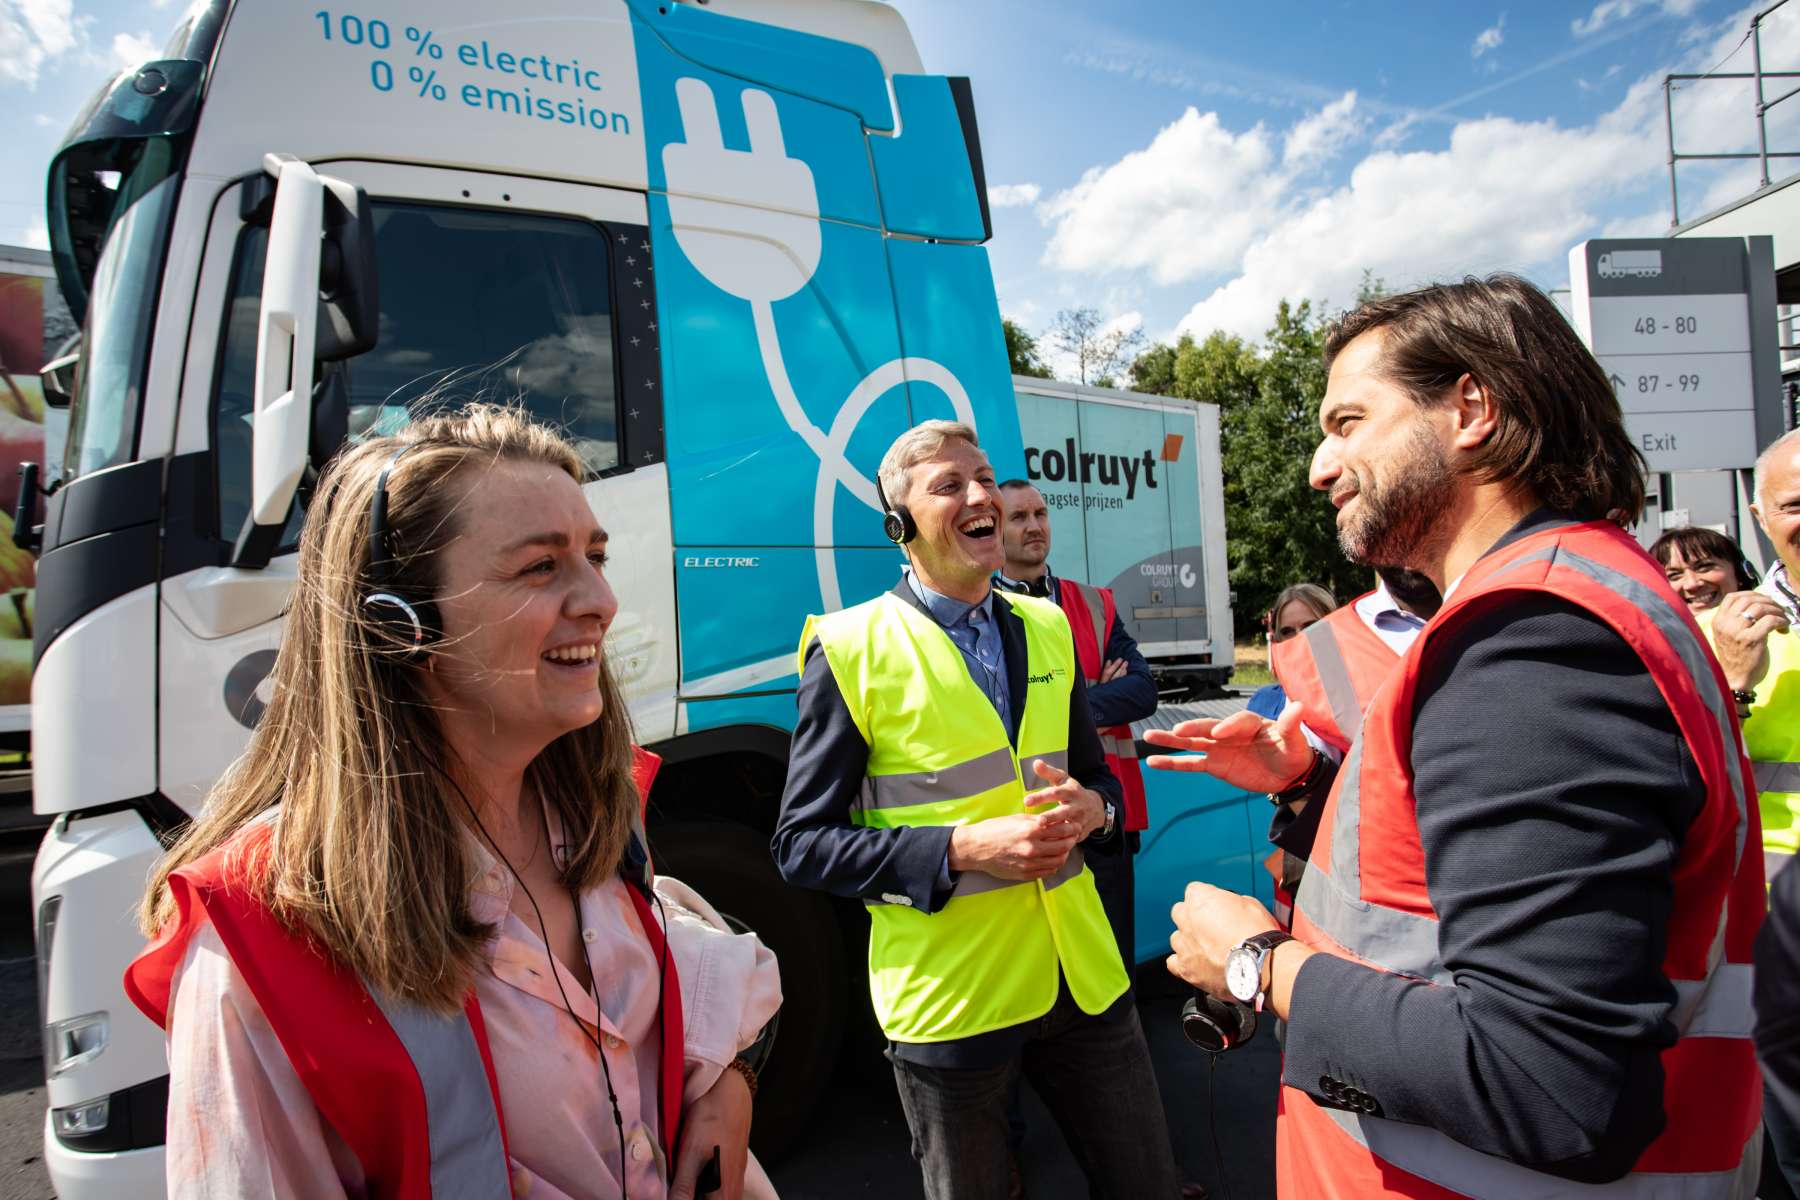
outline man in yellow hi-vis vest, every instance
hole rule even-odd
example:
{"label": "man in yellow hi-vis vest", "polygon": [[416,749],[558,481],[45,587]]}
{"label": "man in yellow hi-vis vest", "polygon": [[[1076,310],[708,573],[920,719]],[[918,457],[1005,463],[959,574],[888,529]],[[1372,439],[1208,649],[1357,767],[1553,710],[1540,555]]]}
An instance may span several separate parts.
{"label": "man in yellow hi-vis vest", "polygon": [[870,987],[930,1200],[1004,1200],[1009,1191],[1006,1100],[1021,1071],[1050,1107],[1098,1197],[1177,1197],[1179,1188],[1155,1078],[1123,965],[1084,855],[1119,852],[1122,801],[1091,718],[1067,620],[1054,602],[993,591],[990,578],[1003,561],[995,474],[966,424],[931,420],[904,433],[885,454],[878,475],[889,537],[907,553],[906,577],[891,591],[861,605],[808,620],[800,645],[801,680],[788,777],[772,846],[778,869],[790,883],[862,899],[871,914]]}
{"label": "man in yellow hi-vis vest", "polygon": [[[1800,431],[1790,431],[1766,448],[1755,463],[1753,513],[1780,557],[1756,591],[1731,593],[1701,620],[1738,707],[1744,741],[1756,777],[1766,878],[1771,884],[1791,862],[1800,844]],[[1800,1188],[1800,1112],[1793,1111],[1792,1069],[1785,1065],[1778,1071],[1765,1064],[1765,1077],[1788,1085],[1765,1093],[1764,1118],[1769,1144],[1791,1186]],[[1779,1024],[1790,1010],[1794,981],[1780,971],[1766,971],[1759,960],[1756,981],[1759,1042],[1767,1024]]]}

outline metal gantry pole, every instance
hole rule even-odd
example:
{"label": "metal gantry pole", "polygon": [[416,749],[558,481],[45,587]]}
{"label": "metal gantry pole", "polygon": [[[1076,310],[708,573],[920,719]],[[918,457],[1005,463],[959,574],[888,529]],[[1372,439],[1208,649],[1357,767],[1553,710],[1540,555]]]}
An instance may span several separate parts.
{"label": "metal gantry pole", "polygon": [[1763,14],[1759,13],[1752,20],[1751,33],[1754,65],[1756,104],[1756,115],[1759,135],[1760,181],[1762,187],[1768,187],[1770,183],[1769,163],[1766,128],[1766,111],[1762,64],[1760,49],[1760,25]]}
{"label": "metal gantry pole", "polygon": [[1679,207],[1677,181],[1677,159],[1674,141],[1672,110],[1672,95],[1673,79],[1665,77],[1664,83],[1666,128],[1671,199],[1671,228],[1679,226]]}

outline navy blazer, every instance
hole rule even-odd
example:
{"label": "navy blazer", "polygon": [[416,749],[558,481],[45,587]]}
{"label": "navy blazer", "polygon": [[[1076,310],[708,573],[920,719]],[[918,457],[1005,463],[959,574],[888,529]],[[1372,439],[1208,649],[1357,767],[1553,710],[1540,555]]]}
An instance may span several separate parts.
{"label": "navy blazer", "polygon": [[[793,735],[786,783],[771,846],[777,869],[789,884],[846,896],[907,903],[923,912],[933,912],[946,903],[955,880],[946,863],[952,826],[870,828],[853,825],[848,816],[864,782],[869,748],[851,717],[828,662],[815,641],[808,646],[797,696],[798,716]],[[1105,762],[1079,670],[1074,672],[1069,710],[1068,771],[1077,781],[1119,807],[1123,792]],[[1008,594],[998,591],[993,614],[1002,639],[1013,725],[1008,734],[1016,748],[1018,720],[1025,710],[1028,668],[1024,622],[1011,610]],[[1116,852],[1120,841],[1116,829],[1112,837],[1093,836],[1083,843],[1085,851]],[[929,616],[904,578],[892,594]]]}

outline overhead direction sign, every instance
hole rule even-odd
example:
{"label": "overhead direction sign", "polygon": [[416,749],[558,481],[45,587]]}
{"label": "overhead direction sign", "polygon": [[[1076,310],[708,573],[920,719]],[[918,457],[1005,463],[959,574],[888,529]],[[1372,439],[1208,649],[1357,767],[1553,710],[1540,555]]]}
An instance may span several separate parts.
{"label": "overhead direction sign", "polygon": [[1680,239],[1595,239],[1580,244],[1569,252],[1575,326],[1606,373],[1620,402],[1627,429],[1653,472],[1748,468],[1757,456],[1757,356],[1774,352],[1755,332],[1752,294],[1760,292],[1745,241],[1740,238],[1688,238]]}

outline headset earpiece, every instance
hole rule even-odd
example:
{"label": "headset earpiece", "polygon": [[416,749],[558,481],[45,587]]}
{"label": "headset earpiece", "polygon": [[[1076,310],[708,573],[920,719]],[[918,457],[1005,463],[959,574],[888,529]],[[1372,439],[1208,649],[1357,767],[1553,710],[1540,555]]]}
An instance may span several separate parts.
{"label": "headset earpiece", "polygon": [[885,513],[883,524],[884,535],[895,545],[904,546],[917,536],[917,525],[907,506],[890,504],[877,474],[876,482],[878,496]]}
{"label": "headset earpiece", "polygon": [[406,595],[394,580],[399,565],[391,546],[391,533],[387,520],[387,482],[394,465],[420,442],[401,449],[385,464],[377,481],[371,503],[369,530],[369,575],[372,586],[362,599],[362,608],[382,636],[392,657],[403,664],[421,661],[441,636],[441,624],[437,606],[433,599]]}
{"label": "headset earpiece", "polygon": [[1258,1026],[1257,1013],[1248,1005],[1226,1001],[1197,990],[1184,1004],[1181,1015],[1183,1033],[1194,1046],[1213,1054],[1220,1054],[1240,1046],[1253,1038]]}

